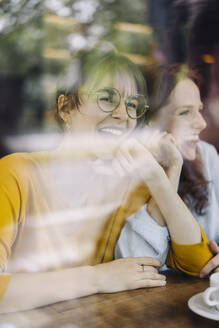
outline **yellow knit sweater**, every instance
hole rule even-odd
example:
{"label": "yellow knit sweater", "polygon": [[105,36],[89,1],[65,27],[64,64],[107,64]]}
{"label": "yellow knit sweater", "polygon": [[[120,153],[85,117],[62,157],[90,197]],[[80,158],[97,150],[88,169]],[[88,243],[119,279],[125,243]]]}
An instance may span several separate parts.
{"label": "yellow knit sweater", "polygon": [[[6,157],[0,160],[0,268],[2,273],[0,275],[0,299],[2,298],[10,281],[10,274],[14,272],[23,272],[27,271],[31,268],[32,271],[43,270],[47,271],[57,269],[63,266],[63,258],[60,257],[57,250],[62,249],[67,253],[72,246],[72,240],[65,241],[61,240],[58,226],[44,223],[45,216],[51,223],[51,213],[64,213],[65,208],[50,185],[47,178],[41,169],[42,163],[47,164],[48,160],[48,153],[22,154],[14,154]],[[125,219],[140,208],[144,204],[149,200],[149,194],[147,190],[144,186],[139,186],[135,191],[129,190],[123,200],[123,205],[113,211],[103,227],[96,244],[93,254],[93,264],[105,262],[112,260],[115,245],[118,239],[121,230],[125,223]],[[197,276],[200,270],[204,265],[212,256],[208,246],[208,240],[202,230],[202,243],[191,245],[179,245],[173,242],[168,255],[167,264],[173,268],[187,273],[191,275]],[[71,257],[65,258],[64,265],[69,266],[73,264],[75,260]],[[36,230],[41,233],[32,233]],[[45,250],[48,255],[45,259]],[[38,253],[38,257],[33,256]]]}

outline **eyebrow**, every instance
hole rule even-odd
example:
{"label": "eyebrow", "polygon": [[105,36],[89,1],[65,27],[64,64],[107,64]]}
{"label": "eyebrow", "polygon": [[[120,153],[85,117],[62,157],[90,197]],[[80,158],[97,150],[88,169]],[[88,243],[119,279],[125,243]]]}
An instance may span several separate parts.
{"label": "eyebrow", "polygon": [[[191,105],[187,104],[189,105],[184,105],[176,107],[176,110],[184,109],[188,108],[191,109],[195,106],[193,105],[189,104]],[[204,106],[203,107],[203,103],[200,103],[199,110],[202,110]]]}

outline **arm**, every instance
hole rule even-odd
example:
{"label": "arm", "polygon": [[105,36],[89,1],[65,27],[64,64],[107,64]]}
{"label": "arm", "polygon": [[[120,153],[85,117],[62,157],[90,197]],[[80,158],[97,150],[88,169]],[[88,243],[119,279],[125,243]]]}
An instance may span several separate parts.
{"label": "arm", "polygon": [[[150,176],[146,174],[144,178],[146,183],[158,206],[167,224],[171,237],[171,246],[167,260],[167,264],[176,269],[178,269],[190,275],[198,276],[201,268],[212,258],[212,254],[208,246],[208,241],[203,230],[202,230],[197,222],[176,192],[165,174],[161,171],[156,169],[152,171]],[[149,156],[149,161],[152,160],[151,165],[153,165],[154,160],[150,153]],[[158,164],[154,163],[155,167]]]}
{"label": "arm", "polygon": [[[160,156],[157,150],[158,155],[157,158],[158,162],[160,160],[170,181],[176,192],[177,192],[181,173],[183,163],[183,159],[175,144],[175,139],[169,134],[165,134],[160,142],[158,139],[157,143],[159,143],[160,149]],[[152,196],[147,207],[148,212],[159,225],[164,226],[166,225],[165,219],[161,213],[159,208],[156,203]]]}
{"label": "arm", "polygon": [[97,286],[95,286],[92,267],[81,267],[83,268],[69,269],[58,271],[42,273],[15,273],[11,275],[8,288],[0,304],[0,313],[5,313],[10,312],[21,311],[47,305],[53,303],[81,296],[85,296],[97,292]]}
{"label": "arm", "polygon": [[188,244],[199,243],[201,240],[201,231],[199,225],[177,193],[175,189],[169,180],[163,168],[158,163],[149,151],[141,144],[135,140],[132,139],[123,151],[124,156],[129,166],[132,170],[133,174],[139,177],[148,188],[162,215],[168,227],[172,240],[180,244]]}
{"label": "arm", "polygon": [[[201,228],[201,240],[199,243],[183,244],[176,242],[172,239],[167,259],[166,264],[174,269],[182,271],[190,275],[198,276],[202,267],[204,267],[202,272],[201,270],[201,276],[204,276],[210,272],[214,268],[219,264],[219,260],[217,260],[217,256],[212,259],[212,252],[216,253],[215,249],[212,248],[212,242],[209,246],[208,240],[203,230]],[[176,160],[172,161],[174,165],[169,168],[167,172],[170,181],[177,191],[180,175],[181,169],[180,162],[172,151],[171,157]],[[156,208],[159,216],[158,219],[161,217],[162,220],[163,218],[155,202],[154,203]],[[155,210],[154,210],[153,214],[154,219],[160,224],[162,224],[157,219]],[[218,162],[218,154],[217,156],[217,161],[212,161],[213,163]]]}
{"label": "arm", "polygon": [[127,257],[148,256],[159,259],[163,265],[165,263],[169,248],[169,233],[167,227],[159,225],[148,213],[144,206],[142,206],[137,212],[129,217],[121,233],[118,241],[115,248],[115,258]]}
{"label": "arm", "polygon": [[[142,206],[135,214],[128,218],[127,223],[121,233],[115,249],[115,256],[116,258],[132,256],[141,256],[145,255],[155,257],[159,259],[164,264],[166,259],[169,247],[169,234],[166,225],[166,223],[154,199],[152,196],[146,208]],[[174,190],[177,190],[182,164],[182,159],[180,155],[171,144],[166,144],[166,149],[168,146],[168,152],[171,153],[171,165],[166,171],[170,181],[174,186]],[[135,200],[138,194],[138,188],[132,196],[132,201],[135,205]],[[160,198],[162,198],[162,189]],[[147,165],[145,160],[144,166]],[[163,172],[162,167],[160,172]]]}
{"label": "arm", "polygon": [[[0,313],[8,312],[19,311],[28,309],[78,297],[89,295],[99,292],[114,292],[123,290],[164,285],[164,277],[158,274],[154,267],[161,265],[158,260],[147,258],[141,258],[139,259],[125,259],[95,266],[89,266],[66,269],[50,272],[26,273],[0,274],[0,299],[4,298],[0,304]],[[1,272],[6,272],[7,268],[7,262],[15,241],[19,227],[21,207],[21,187],[15,179],[14,176],[8,168],[1,166],[2,162],[0,164],[2,178],[0,188],[1,211],[0,212],[0,262]],[[147,269],[144,273],[142,269],[143,264]]]}
{"label": "arm", "polygon": [[[115,249],[115,256],[116,258],[132,256],[141,256],[145,255],[157,258],[164,264],[166,259],[169,248],[169,235],[166,223],[153,197],[151,197],[146,207],[142,206],[140,209],[136,208],[137,212],[133,215],[132,215],[127,219],[127,223],[121,233]],[[182,158],[179,152],[175,150],[175,148],[170,139],[170,135],[165,135],[165,154],[161,157],[165,158],[169,158],[169,166],[166,170],[166,174],[177,192],[182,163]],[[136,199],[138,196],[138,189],[133,193],[131,202],[136,204]]]}
{"label": "arm", "polygon": [[[0,313],[21,311],[62,301],[98,293],[109,293],[132,289],[147,287],[165,286],[165,277],[159,274],[155,268],[161,265],[158,260],[150,258],[137,258],[133,259],[129,258],[114,261],[94,266],[79,267],[51,272],[39,273],[18,273],[12,274],[9,286],[3,299],[0,304]],[[144,266],[144,271],[141,267]]]}
{"label": "arm", "polygon": [[199,243],[201,240],[201,233],[199,225],[190,212],[184,203],[180,198],[174,189],[164,171],[158,169],[152,180],[148,176],[145,181],[151,193],[163,216],[164,217],[170,233],[171,239],[177,243],[182,244],[188,244]]}
{"label": "arm", "polygon": [[[178,188],[179,180],[181,172],[182,165],[182,161],[180,160],[172,164],[173,165],[166,170],[167,177],[168,175],[169,180],[176,191],[177,193]],[[162,226],[166,226],[166,222],[160,210],[153,197],[151,197],[148,203],[147,210],[148,212],[158,224]]]}
{"label": "arm", "polygon": [[[192,215],[176,192],[177,183],[173,189],[173,187],[167,188],[168,184],[168,179],[161,167],[156,167],[157,163],[152,157],[152,163],[150,159],[141,160],[145,150],[140,147],[138,148],[138,155],[141,166],[139,165],[137,173],[141,172],[141,176],[149,188],[151,184],[151,194],[155,196],[155,200],[157,196],[157,202],[164,208],[158,209],[162,218],[166,217],[171,229],[170,232],[172,235],[171,246],[168,257],[167,264],[174,268],[187,273],[188,274],[198,276],[201,268],[212,256],[208,246],[208,241],[203,231],[195,220]],[[136,231],[136,225],[132,232],[132,237],[129,241],[129,247],[135,240],[140,240],[142,246],[145,241],[143,249],[147,251],[148,235],[150,239],[150,233],[146,229],[148,225],[148,221],[145,220],[146,239],[143,235],[143,229]],[[178,183],[179,173],[181,171],[174,170],[168,174],[173,174],[174,181]],[[133,160],[131,164],[133,168],[136,162]],[[187,225],[187,229],[185,232],[185,225]],[[135,147],[139,147],[135,142]],[[145,166],[145,171],[141,170]],[[190,227],[192,229],[188,235]],[[166,204],[172,204],[168,206],[168,208]],[[185,233],[182,235],[181,231]],[[153,164],[155,166],[155,172]],[[146,253],[140,253],[146,255]]]}

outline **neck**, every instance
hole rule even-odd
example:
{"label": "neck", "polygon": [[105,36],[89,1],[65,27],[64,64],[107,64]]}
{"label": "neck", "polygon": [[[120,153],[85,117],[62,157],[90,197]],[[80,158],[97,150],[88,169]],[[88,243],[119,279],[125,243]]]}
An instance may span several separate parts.
{"label": "neck", "polygon": [[114,154],[117,148],[117,144],[114,142],[107,141],[107,143],[103,142],[103,139],[95,135],[96,134],[78,132],[76,133],[68,132],[64,134],[63,139],[59,147],[54,151],[53,150],[53,155],[58,158],[63,159],[94,160],[98,158],[113,158],[113,154]]}

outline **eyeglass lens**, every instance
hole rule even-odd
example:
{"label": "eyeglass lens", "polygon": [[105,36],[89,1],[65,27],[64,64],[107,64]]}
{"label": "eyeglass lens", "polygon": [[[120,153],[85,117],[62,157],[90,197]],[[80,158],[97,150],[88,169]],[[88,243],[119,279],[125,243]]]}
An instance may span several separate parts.
{"label": "eyeglass lens", "polygon": [[[119,105],[121,100],[121,98],[120,94],[118,90],[113,88],[105,88],[97,91],[97,101],[99,108],[105,112],[111,112],[116,109]],[[126,109],[128,116],[134,119],[141,117],[146,111],[147,110],[147,106],[145,97],[142,95],[134,95],[136,96],[131,96],[127,97],[125,101]]]}

